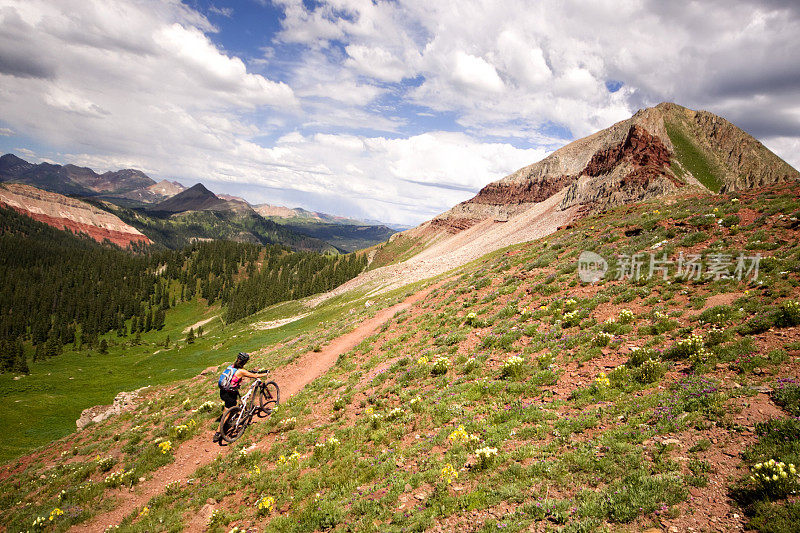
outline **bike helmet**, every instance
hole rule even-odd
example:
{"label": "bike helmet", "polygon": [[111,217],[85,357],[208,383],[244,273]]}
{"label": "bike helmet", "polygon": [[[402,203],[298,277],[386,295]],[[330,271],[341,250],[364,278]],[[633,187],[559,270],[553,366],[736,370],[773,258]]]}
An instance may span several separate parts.
{"label": "bike helmet", "polygon": [[239,361],[243,364],[245,364],[249,361],[250,357],[250,355],[249,354],[244,352],[240,352],[237,357],[237,361]]}

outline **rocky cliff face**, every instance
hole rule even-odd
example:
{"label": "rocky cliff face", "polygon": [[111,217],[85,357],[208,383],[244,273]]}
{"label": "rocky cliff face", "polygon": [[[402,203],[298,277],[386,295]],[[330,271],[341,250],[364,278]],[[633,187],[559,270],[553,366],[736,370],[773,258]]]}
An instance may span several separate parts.
{"label": "rocky cliff face", "polygon": [[701,146],[704,151],[712,155],[723,179],[722,192],[752,188],[798,179],[798,171],[774,154],[757,140],[723,118],[708,112],[702,111],[697,112],[669,104],[676,109],[674,114],[683,120],[685,127]]}
{"label": "rocky cliff face", "polygon": [[641,201],[647,198],[669,194],[686,185],[670,171],[671,152],[660,138],[651,134],[641,126],[633,124],[624,140],[594,153],[587,165],[576,178],[569,184],[560,208],[580,206],[583,213],[601,211],[625,203]]}
{"label": "rocky cliff face", "polygon": [[114,215],[84,202],[55,193],[40,190],[27,185],[17,184],[5,184],[0,187],[0,204],[14,209],[34,219],[59,229],[68,229],[73,232],[86,234],[98,242],[102,242],[106,239],[121,247],[126,247],[134,243],[148,244],[152,242],[143,234]]}
{"label": "rocky cliff face", "polygon": [[527,211],[530,207],[564,190],[559,209],[576,208],[575,212],[582,214],[606,210],[615,206],[671,194],[687,187],[726,191],[759,186],[800,178],[798,172],[749,135],[722,118],[707,112],[698,112],[673,104],[665,103],[638,112],[632,117],[597,133],[569,144],[542,160],[486,186],[473,198],[434,218],[425,228],[455,234],[485,220],[504,222]]}

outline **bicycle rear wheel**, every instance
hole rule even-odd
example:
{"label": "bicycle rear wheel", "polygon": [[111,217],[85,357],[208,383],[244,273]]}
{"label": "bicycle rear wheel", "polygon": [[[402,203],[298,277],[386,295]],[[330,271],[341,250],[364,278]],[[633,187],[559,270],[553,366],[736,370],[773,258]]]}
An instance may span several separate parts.
{"label": "bicycle rear wheel", "polygon": [[229,443],[232,443],[242,436],[247,426],[247,417],[242,415],[241,420],[237,420],[241,411],[241,406],[238,405],[225,410],[220,420],[219,432],[223,440]]}
{"label": "bicycle rear wheel", "polygon": [[276,382],[270,381],[263,384],[256,397],[257,415],[261,418],[268,416],[279,404],[279,388]]}

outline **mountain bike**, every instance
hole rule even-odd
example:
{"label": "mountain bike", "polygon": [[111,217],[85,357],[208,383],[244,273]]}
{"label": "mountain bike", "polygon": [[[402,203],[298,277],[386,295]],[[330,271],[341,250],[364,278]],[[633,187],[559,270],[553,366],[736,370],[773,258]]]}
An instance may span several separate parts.
{"label": "mountain bike", "polygon": [[222,439],[228,443],[232,443],[242,436],[247,427],[251,424],[254,416],[261,418],[268,416],[279,405],[279,388],[276,382],[272,381],[264,382],[259,378],[254,380],[247,393],[242,396],[240,403],[225,410],[220,418],[219,433]]}

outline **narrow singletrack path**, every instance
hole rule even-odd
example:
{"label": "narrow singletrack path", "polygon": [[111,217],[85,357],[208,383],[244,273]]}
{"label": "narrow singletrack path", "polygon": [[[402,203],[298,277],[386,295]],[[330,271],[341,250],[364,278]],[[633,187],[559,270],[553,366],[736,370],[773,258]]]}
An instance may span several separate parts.
{"label": "narrow singletrack path", "polygon": [[[155,471],[153,477],[136,485],[133,490],[121,489],[110,492],[107,497],[117,500],[116,508],[95,517],[89,522],[73,526],[69,531],[95,533],[104,531],[107,527],[117,525],[135,509],[143,507],[153,497],[162,493],[169,482],[178,481],[183,485],[197,469],[213,461],[218,455],[226,453],[230,449],[213,444],[210,433],[205,431],[180,444],[175,453],[175,461]],[[286,399],[302,390],[305,386],[328,371],[336,362],[340,355],[349,351],[375,332],[398,312],[405,310],[426,297],[431,291],[440,286],[440,282],[410,296],[401,302],[377,312],[375,316],[364,321],[352,331],[333,340],[318,352],[307,352],[290,364],[271,373],[269,379],[279,383],[282,398]],[[195,519],[187,525],[187,531],[199,531],[203,529]]]}

